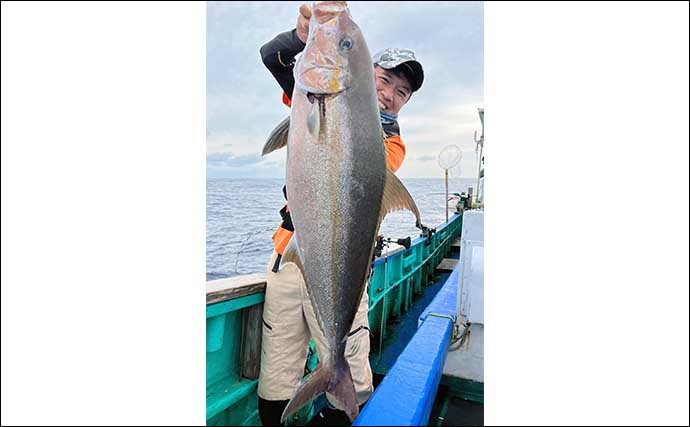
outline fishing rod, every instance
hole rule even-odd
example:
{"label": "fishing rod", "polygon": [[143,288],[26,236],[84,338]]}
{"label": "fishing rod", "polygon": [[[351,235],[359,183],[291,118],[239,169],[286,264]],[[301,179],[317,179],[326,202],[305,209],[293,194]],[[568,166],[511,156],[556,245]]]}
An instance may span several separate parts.
{"label": "fishing rod", "polygon": [[384,247],[389,248],[391,243],[395,243],[402,246],[406,249],[409,249],[411,245],[411,239],[410,237],[394,239],[390,238],[386,238],[382,235],[378,235],[376,241],[376,245],[374,251],[374,258],[381,257]]}
{"label": "fishing rod", "polygon": [[447,198],[447,202],[449,202],[455,198],[462,198],[464,194],[465,193],[460,193],[455,192],[451,193],[429,193],[416,197],[420,199],[424,197],[430,196],[434,196],[445,195]]}
{"label": "fishing rod", "polygon": [[246,244],[251,240],[258,234],[265,233],[274,229],[274,227],[268,227],[263,229],[252,232],[246,233],[246,238],[242,241],[239,249],[236,256],[235,263],[234,272],[239,274],[238,268],[240,256],[243,252]]}

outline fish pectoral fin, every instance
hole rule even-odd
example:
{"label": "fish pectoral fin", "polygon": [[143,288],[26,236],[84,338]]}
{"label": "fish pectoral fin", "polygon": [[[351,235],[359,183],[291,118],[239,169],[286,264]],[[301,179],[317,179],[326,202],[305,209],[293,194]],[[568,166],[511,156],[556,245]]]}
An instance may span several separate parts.
{"label": "fish pectoral fin", "polygon": [[318,141],[318,136],[320,131],[321,121],[321,112],[319,107],[320,103],[314,103],[311,108],[307,116],[307,128],[309,132],[314,138],[315,141]]}
{"label": "fish pectoral fin", "polygon": [[304,269],[302,264],[301,259],[297,250],[297,246],[295,242],[295,236],[293,235],[284,251],[282,255],[281,262],[281,266],[288,262],[294,263],[298,268],[304,278]]}
{"label": "fish pectoral fin", "polygon": [[262,156],[266,155],[287,145],[290,122],[290,116],[279,123],[276,128],[272,131],[267,140],[263,148],[262,152]]}
{"label": "fish pectoral fin", "polygon": [[395,176],[393,172],[387,169],[386,180],[380,215],[381,220],[389,213],[398,210],[409,210],[416,216],[416,226],[421,228],[421,215],[414,201],[408,191],[399,179]]}

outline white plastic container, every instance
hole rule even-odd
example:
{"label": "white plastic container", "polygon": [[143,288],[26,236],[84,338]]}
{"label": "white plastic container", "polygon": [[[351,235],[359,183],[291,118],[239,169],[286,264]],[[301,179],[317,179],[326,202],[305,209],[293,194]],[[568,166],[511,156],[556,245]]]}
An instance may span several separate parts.
{"label": "white plastic container", "polygon": [[461,266],[458,297],[458,319],[465,323],[483,323],[483,272],[484,268],[483,261],[484,231],[483,210],[468,210],[463,213],[463,220],[460,249],[460,262]]}

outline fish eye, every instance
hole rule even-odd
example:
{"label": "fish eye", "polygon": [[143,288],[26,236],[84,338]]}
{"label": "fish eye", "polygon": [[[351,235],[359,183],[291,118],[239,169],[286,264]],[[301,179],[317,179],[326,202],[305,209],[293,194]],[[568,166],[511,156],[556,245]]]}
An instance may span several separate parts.
{"label": "fish eye", "polygon": [[341,51],[349,51],[353,46],[353,42],[349,37],[345,37],[340,41],[339,46]]}

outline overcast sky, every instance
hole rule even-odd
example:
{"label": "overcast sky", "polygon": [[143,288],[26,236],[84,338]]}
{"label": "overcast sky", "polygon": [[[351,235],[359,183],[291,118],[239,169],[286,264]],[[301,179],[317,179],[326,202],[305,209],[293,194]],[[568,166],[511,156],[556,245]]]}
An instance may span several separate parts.
{"label": "overcast sky", "polygon": [[[477,109],[484,106],[483,75],[484,50],[483,31],[483,2],[370,2],[350,1],[349,6],[353,18],[364,34],[371,54],[387,47],[412,48],[425,70],[424,85],[399,112],[401,135],[407,147],[407,156],[397,175],[403,178],[442,177],[444,171],[438,166],[437,157],[442,148],[450,144],[459,146],[464,154],[459,173],[465,177],[476,177],[477,167],[473,134],[482,131]],[[290,111],[281,102],[282,90],[261,62],[259,48],[279,33],[294,28],[301,2],[207,2],[207,68],[207,173],[209,177],[271,177],[280,178],[285,176],[285,149],[262,158],[259,154],[268,134]]]}

